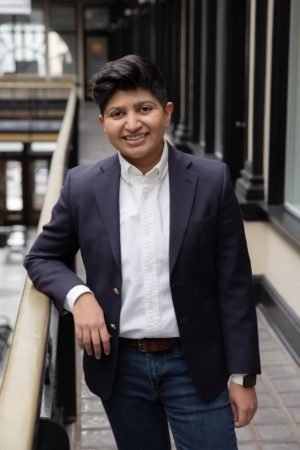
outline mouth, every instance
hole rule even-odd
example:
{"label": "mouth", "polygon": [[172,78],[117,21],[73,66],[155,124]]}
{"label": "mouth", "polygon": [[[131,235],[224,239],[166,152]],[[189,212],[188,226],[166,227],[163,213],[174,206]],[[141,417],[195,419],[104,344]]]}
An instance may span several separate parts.
{"label": "mouth", "polygon": [[149,133],[142,133],[144,134],[132,135],[125,136],[122,138],[128,142],[138,142],[143,140]]}

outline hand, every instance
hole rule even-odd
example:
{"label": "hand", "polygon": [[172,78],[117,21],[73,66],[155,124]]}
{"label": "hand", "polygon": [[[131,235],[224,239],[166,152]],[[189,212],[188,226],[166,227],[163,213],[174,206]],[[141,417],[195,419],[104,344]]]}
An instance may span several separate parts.
{"label": "hand", "polygon": [[235,427],[238,428],[248,425],[254,416],[257,409],[257,399],[256,394],[255,387],[244,387],[237,384],[238,383],[231,382],[229,390],[229,397],[233,414],[234,419]]}
{"label": "hand", "polygon": [[76,301],[74,305],[73,312],[75,327],[76,338],[81,349],[85,348],[88,355],[92,355],[93,351],[96,359],[100,359],[102,355],[101,344],[106,355],[110,354],[110,337],[105,324],[103,311],[92,293],[83,293]]}

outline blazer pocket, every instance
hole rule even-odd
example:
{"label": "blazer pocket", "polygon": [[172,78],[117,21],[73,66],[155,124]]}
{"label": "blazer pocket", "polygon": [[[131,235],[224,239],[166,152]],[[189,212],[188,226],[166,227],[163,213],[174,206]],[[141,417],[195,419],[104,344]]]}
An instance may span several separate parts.
{"label": "blazer pocket", "polygon": [[201,217],[197,220],[196,220],[192,223],[200,223],[214,220],[216,218],[216,214],[211,214],[211,215]]}

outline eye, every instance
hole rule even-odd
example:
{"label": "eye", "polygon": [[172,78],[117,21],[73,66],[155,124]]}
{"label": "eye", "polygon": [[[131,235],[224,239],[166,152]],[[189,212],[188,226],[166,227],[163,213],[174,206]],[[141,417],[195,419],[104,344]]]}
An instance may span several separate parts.
{"label": "eye", "polygon": [[119,110],[114,110],[109,113],[109,117],[116,119],[117,119],[121,118],[124,114],[123,111]]}
{"label": "eye", "polygon": [[144,114],[146,114],[152,111],[153,108],[149,105],[144,105],[140,108],[140,112]]}

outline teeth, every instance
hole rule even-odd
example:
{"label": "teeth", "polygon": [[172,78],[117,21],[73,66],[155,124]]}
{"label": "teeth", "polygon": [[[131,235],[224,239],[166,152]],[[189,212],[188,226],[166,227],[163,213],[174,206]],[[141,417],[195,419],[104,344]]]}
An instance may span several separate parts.
{"label": "teeth", "polygon": [[145,137],[145,134],[141,135],[133,136],[129,136],[125,137],[126,140],[133,141],[137,141]]}

